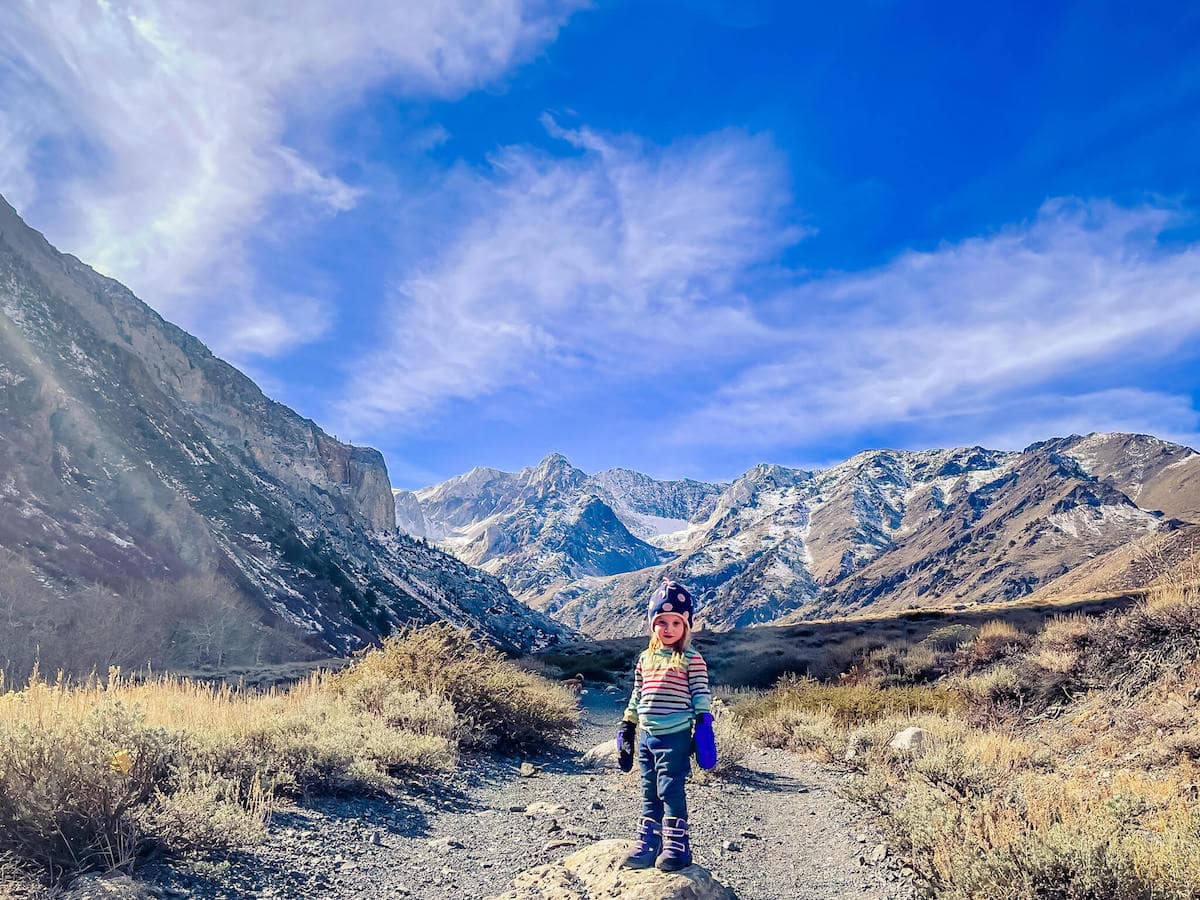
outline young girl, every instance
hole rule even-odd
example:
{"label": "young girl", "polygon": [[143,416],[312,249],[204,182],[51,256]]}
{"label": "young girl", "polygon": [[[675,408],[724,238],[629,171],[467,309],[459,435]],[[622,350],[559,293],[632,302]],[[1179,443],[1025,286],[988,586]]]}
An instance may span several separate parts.
{"label": "young girl", "polygon": [[691,595],[674,581],[665,581],[650,600],[648,618],[652,634],[648,649],[640,655],[635,669],[634,686],[617,738],[621,767],[628,772],[632,767],[635,734],[641,729],[635,750],[640,769],[643,804],[637,845],[624,864],[634,869],[654,865],[667,872],[682,869],[692,863],[688,832],[685,784],[693,749],[702,768],[711,769],[716,764],[716,750],[712,727],[711,700],[706,664],[700,654],[690,646],[693,607]]}

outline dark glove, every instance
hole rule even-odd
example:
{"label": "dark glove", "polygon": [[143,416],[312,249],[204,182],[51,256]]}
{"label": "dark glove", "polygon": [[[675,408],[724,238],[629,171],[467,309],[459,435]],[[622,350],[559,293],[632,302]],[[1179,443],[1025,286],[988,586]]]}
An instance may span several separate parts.
{"label": "dark glove", "polygon": [[713,717],[711,713],[701,713],[697,719],[694,732],[694,745],[697,762],[701,769],[712,770],[717,764],[717,751],[713,726]]}
{"label": "dark glove", "polygon": [[623,721],[618,728],[616,739],[616,745],[618,753],[618,762],[622,770],[627,772],[631,771],[633,765],[634,743],[636,736],[637,724]]}

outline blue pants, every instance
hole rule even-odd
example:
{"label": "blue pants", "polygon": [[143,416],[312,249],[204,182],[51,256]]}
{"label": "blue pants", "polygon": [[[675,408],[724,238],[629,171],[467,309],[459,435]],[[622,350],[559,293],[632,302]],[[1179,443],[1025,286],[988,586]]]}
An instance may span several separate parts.
{"label": "blue pants", "polygon": [[686,819],[687,815],[685,792],[685,782],[690,770],[690,757],[692,749],[692,739],[691,728],[660,736],[653,735],[641,728],[638,744],[638,759],[640,771],[643,803],[642,816],[661,822],[664,815]]}

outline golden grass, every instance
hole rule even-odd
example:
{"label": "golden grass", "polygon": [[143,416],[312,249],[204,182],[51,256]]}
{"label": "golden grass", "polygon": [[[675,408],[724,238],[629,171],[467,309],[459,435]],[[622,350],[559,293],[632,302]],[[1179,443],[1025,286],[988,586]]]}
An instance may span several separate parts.
{"label": "golden grass", "polygon": [[317,673],[285,690],[251,691],[165,675],[133,679],[113,669],[105,679],[43,681],[37,672],[25,686],[0,693],[0,858],[8,865],[35,865],[47,881],[60,882],[84,868],[127,866],[147,847],[158,846],[175,851],[227,848],[254,842],[264,835],[274,796],[315,791],[387,791],[400,778],[452,768],[460,746],[523,745],[538,739],[557,739],[574,725],[578,709],[568,691],[518,669],[491,648],[476,648],[466,635],[438,626],[399,635],[337,675]]}
{"label": "golden grass", "polygon": [[[1015,900],[1045,896],[1065,900],[1177,900],[1200,897],[1200,619],[1200,595],[1192,585],[1162,582],[1138,606],[1097,619],[1071,615],[1052,619],[1039,634],[1024,634],[1004,623],[984,623],[974,643],[956,651],[958,671],[932,685],[910,685],[926,701],[906,710],[891,700],[904,694],[891,680],[900,667],[859,673],[877,681],[830,685],[785,680],[767,694],[745,700],[734,708],[744,728],[755,740],[844,764],[853,774],[845,793],[877,811],[934,897]],[[915,724],[929,732],[928,749],[916,756],[892,753],[886,745],[894,733]],[[938,695],[963,699],[943,704],[927,701]]]}
{"label": "golden grass", "polygon": [[849,726],[878,720],[893,715],[912,715],[928,712],[944,713],[965,708],[965,699],[955,689],[939,686],[877,687],[869,684],[837,685],[822,684],[811,678],[784,676],[771,692],[741,705],[736,712],[744,724],[752,730],[754,722],[777,714],[791,712],[820,713],[827,715],[839,724]]}

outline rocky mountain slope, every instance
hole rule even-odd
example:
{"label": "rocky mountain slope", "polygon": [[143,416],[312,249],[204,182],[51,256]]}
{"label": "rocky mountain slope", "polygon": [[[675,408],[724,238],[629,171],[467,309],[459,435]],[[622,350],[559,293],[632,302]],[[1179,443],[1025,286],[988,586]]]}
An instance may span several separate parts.
{"label": "rocky mountain slope", "polygon": [[406,523],[422,519],[426,534],[461,559],[503,579],[516,595],[527,601],[556,586],[589,576],[603,576],[657,565],[673,556],[632,533],[634,527],[650,538],[664,522],[672,530],[683,520],[675,517],[690,510],[689,503],[700,504],[714,489],[664,488],[665,506],[655,506],[652,497],[638,493],[636,483],[628,482],[624,491],[616,494],[557,454],[551,454],[537,465],[513,474],[482,467],[409,496],[397,493],[397,507]]}
{"label": "rocky mountain slope", "polygon": [[[703,485],[691,492],[656,490],[652,479],[622,470],[590,477],[576,469],[561,490],[566,504],[585,492],[602,500],[618,519],[647,510],[678,530],[645,536],[648,542],[672,555],[655,563],[611,572],[543,568],[541,579],[529,579],[527,569],[545,560],[510,522],[516,517],[511,494],[483,488],[504,479],[531,478],[535,469],[514,477],[488,469],[415,493],[427,518],[453,516],[452,530],[438,533],[452,552],[464,554],[460,535],[488,533],[487,545],[463,556],[504,577],[520,598],[597,637],[639,632],[645,599],[665,574],[691,585],[700,599],[700,617],[709,627],[724,628],[852,612],[866,607],[895,608],[996,602],[1023,596],[1097,559],[1148,537],[1200,520],[1200,454],[1147,435],[1071,436],[1036,444],[1019,453],[977,447],[914,452],[882,450],[864,452],[828,469],[811,472],[763,463],[728,486]],[[639,497],[685,497],[679,507],[631,504],[631,484]],[[449,512],[445,490],[453,482],[461,500]]]}
{"label": "rocky mountain slope", "polygon": [[198,340],[164,320],[118,283],[54,249],[0,198],[0,548],[5,548],[55,596],[65,598],[80,584],[100,584],[119,593],[149,579],[171,581],[196,573],[219,573],[274,628],[299,634],[319,652],[346,653],[398,625],[453,617],[511,649],[527,649],[552,638],[560,628],[513,599],[501,582],[395,530],[395,507],[383,458],[376,450],[339,443],[312,422],[266,397],[249,378],[216,357]]}

